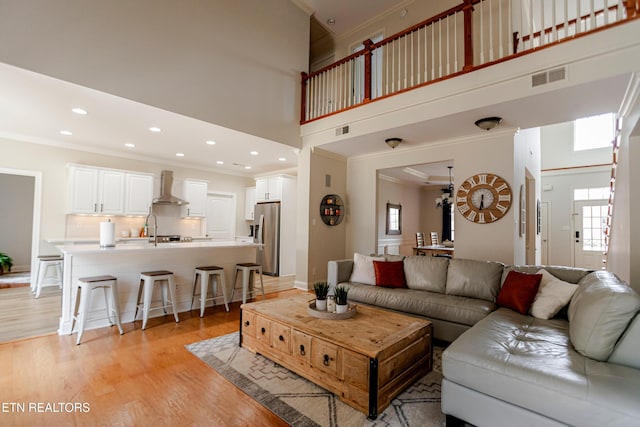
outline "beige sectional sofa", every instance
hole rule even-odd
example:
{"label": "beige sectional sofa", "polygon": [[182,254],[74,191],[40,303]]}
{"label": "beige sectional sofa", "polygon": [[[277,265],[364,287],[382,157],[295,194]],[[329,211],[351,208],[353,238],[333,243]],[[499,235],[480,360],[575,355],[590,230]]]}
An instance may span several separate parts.
{"label": "beige sectional sofa", "polygon": [[538,273],[542,266],[506,266],[501,263],[416,256],[403,258],[387,257],[387,261],[403,260],[406,288],[393,288],[351,281],[368,275],[356,274],[354,260],[330,261],[329,280],[331,286],[342,283],[349,287],[349,300],[425,317],[433,321],[435,338],[452,342],[443,354],[442,410],[447,416],[447,425],[470,423],[477,426],[629,426],[640,425],[640,295],[611,273],[564,267],[543,266],[545,270],[563,283],[577,285],[569,302],[559,314],[549,319],[542,319],[497,306],[496,299],[510,271]]}

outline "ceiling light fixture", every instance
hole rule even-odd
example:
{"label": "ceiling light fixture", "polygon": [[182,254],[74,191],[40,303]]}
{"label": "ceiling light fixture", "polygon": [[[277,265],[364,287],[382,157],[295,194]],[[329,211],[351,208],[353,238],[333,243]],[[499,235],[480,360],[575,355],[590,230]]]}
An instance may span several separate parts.
{"label": "ceiling light fixture", "polygon": [[447,166],[449,170],[449,183],[447,188],[442,189],[443,196],[436,198],[436,207],[442,207],[446,205],[450,205],[451,204],[449,200],[453,198],[454,185],[452,179],[452,172],[453,166]]}
{"label": "ceiling light fixture", "polygon": [[253,168],[250,166],[244,166],[244,169],[248,169],[246,170]]}
{"label": "ceiling light fixture", "polygon": [[215,145],[216,143],[215,141],[211,140],[207,140],[206,143],[208,145]]}
{"label": "ceiling light fixture", "polygon": [[71,136],[72,134],[72,132],[67,130],[62,130],[61,129],[60,134],[68,136]]}
{"label": "ceiling light fixture", "polygon": [[500,117],[486,117],[475,121],[475,125],[481,129],[488,131],[493,129],[502,123],[503,119]]}
{"label": "ceiling light fixture", "polygon": [[216,164],[221,165],[225,164],[224,163],[224,161],[216,161]]}
{"label": "ceiling light fixture", "polygon": [[78,107],[72,108],[72,112],[79,115],[87,115],[88,113],[85,109]]}
{"label": "ceiling light fixture", "polygon": [[334,18],[328,18],[326,22],[327,22],[328,25],[334,25],[336,22]]}
{"label": "ceiling light fixture", "polygon": [[403,141],[401,140],[403,139],[394,137],[395,138],[389,138],[385,139],[385,143],[391,148],[394,149]]}
{"label": "ceiling light fixture", "polygon": [[153,126],[148,129],[152,132],[157,132],[155,133],[161,132],[161,129],[158,127]]}
{"label": "ceiling light fixture", "polygon": [[129,148],[134,148],[135,146],[135,144],[131,143],[125,143],[124,145]]}
{"label": "ceiling light fixture", "polygon": [[256,156],[260,153],[256,151],[251,151],[250,154]]}
{"label": "ceiling light fixture", "polygon": [[185,156],[184,153],[181,153],[180,152],[176,153],[176,156],[179,157],[183,157]]}
{"label": "ceiling light fixture", "polygon": [[281,156],[278,160],[282,162],[286,161],[286,158],[282,157]]}

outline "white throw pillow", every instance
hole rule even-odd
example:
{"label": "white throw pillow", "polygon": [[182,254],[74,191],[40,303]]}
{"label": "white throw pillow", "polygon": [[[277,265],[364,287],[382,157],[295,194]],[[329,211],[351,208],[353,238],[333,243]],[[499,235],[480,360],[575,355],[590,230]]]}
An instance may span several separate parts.
{"label": "white throw pillow", "polygon": [[542,274],[542,277],[539,288],[531,308],[530,312],[534,317],[542,319],[549,319],[555,316],[571,299],[578,287],[578,285],[570,283],[560,280],[544,269],[540,269],[536,274]]}
{"label": "white throw pillow", "polygon": [[373,261],[385,261],[385,257],[375,257],[363,255],[358,253],[354,253],[354,264],[349,282],[364,283],[362,284],[375,285],[376,283],[375,271],[374,268]]}

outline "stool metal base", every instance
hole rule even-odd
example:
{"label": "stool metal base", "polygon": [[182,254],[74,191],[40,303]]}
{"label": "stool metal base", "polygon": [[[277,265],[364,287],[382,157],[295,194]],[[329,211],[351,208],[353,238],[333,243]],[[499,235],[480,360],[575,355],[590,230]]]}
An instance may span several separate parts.
{"label": "stool metal base", "polygon": [[[196,296],[198,296],[200,301],[200,317],[204,316],[205,307],[207,301],[213,301],[215,306],[215,300],[222,298],[227,312],[229,311],[225,280],[224,279],[224,271],[222,267],[214,266],[206,266],[202,267],[196,267],[194,274],[194,280],[192,296],[191,310],[193,310],[193,306]],[[211,282],[212,290],[212,297],[207,299],[207,294],[209,286],[209,282]],[[222,288],[222,296],[217,296],[217,288],[219,282]],[[200,293],[196,294],[197,285],[199,276],[200,278]]]}
{"label": "stool metal base", "polygon": [[[143,331],[146,327],[150,311],[162,308],[167,315],[166,308],[170,306],[176,322],[180,321],[175,306],[175,285],[173,272],[166,270],[159,270],[157,271],[142,272],[140,276],[140,281],[134,321],[137,319],[139,309],[142,308],[143,317],[142,324]],[[152,300],[153,290],[155,283],[161,283],[162,299],[162,306],[151,306]],[[170,300],[167,299],[167,293],[168,291]]]}
{"label": "stool metal base", "polygon": [[[261,290],[263,299],[265,295],[264,290],[261,264],[253,263],[239,263],[236,265],[235,272],[234,285],[232,291],[231,299],[233,302],[233,298],[235,291],[238,277],[238,273],[242,272],[242,304],[246,303],[247,294],[251,292],[248,291],[250,280],[253,286],[253,293],[255,298],[255,273],[257,272],[260,279]],[[253,278],[253,280],[249,279]]]}
{"label": "stool metal base", "polygon": [[[91,304],[93,291],[97,289],[102,288],[104,292],[105,302],[108,320],[112,327],[114,323],[111,318],[112,311],[115,317],[115,322],[121,335],[123,334],[118,305],[117,288],[117,281],[116,277],[108,275],[80,278],[74,288],[72,295],[74,299],[72,306],[74,307],[74,313],[72,321],[72,326],[70,334],[72,334],[76,323],[78,323],[77,338],[76,345],[80,344],[85,329],[89,311]],[[109,307],[109,299],[111,299],[111,310]],[[111,291],[109,296],[108,288]]]}

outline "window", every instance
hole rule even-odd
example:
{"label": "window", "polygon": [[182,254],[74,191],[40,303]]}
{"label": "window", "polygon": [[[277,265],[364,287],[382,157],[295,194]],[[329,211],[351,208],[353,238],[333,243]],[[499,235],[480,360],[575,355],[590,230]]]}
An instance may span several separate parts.
{"label": "window", "polygon": [[615,135],[615,117],[613,113],[605,114],[579,119],[574,122],[574,151],[580,151],[607,147],[611,145]]}
{"label": "window", "polygon": [[401,228],[401,205],[387,203],[386,228],[386,235],[399,235],[402,233]]}
{"label": "window", "polygon": [[574,189],[574,200],[608,200],[610,195],[610,187],[595,187],[593,188],[586,188]]}

